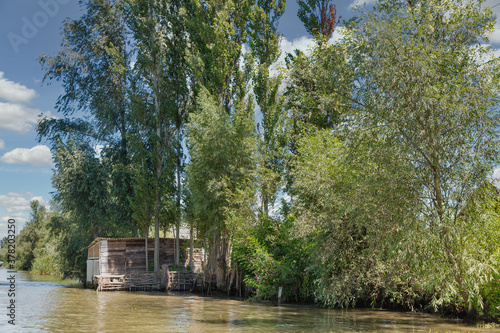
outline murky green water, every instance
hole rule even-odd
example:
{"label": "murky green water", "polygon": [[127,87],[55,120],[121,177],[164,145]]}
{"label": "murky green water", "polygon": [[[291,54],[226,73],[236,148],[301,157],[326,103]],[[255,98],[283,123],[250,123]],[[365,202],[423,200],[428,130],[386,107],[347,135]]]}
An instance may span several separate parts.
{"label": "murky green water", "polygon": [[93,290],[76,288],[65,282],[53,278],[33,276],[25,272],[16,273],[15,326],[8,324],[7,307],[9,301],[8,292],[9,286],[5,281],[6,270],[2,269],[0,276],[0,332],[174,332],[468,332],[500,332],[493,329],[478,329],[462,325],[458,321],[441,319],[436,316],[375,310],[331,310],[300,306],[257,304],[231,299],[212,298],[180,293],[118,292],[97,293]]}

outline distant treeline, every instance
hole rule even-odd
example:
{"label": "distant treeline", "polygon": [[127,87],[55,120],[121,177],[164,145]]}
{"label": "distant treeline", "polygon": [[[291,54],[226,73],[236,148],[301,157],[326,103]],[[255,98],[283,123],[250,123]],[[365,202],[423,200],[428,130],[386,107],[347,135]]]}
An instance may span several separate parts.
{"label": "distant treeline", "polygon": [[[51,143],[55,164],[53,213],[34,203],[31,221],[19,236],[19,267],[46,272],[84,272],[86,247],[94,237],[127,237],[171,231],[177,239],[181,225],[187,227],[206,249],[205,271],[216,275],[217,289],[237,291],[236,281],[252,288],[255,299],[276,299],[281,285],[285,301],[313,301],[330,307],[381,306],[497,317],[500,313],[500,208],[498,191],[491,183],[492,170],[499,165],[499,113],[500,63],[486,43],[495,26],[495,15],[478,0],[378,0],[373,8],[362,10],[351,20],[340,23],[335,6],[329,1],[299,1],[299,16],[316,43],[310,50],[286,55],[286,64],[276,65],[280,55],[278,22],[285,9],[285,0],[83,0],[81,18],[64,22],[61,49],[55,56],[40,56],[46,81],[60,81],[64,89],[56,105],[62,117],[41,119],[38,127],[39,139]],[[158,245],[153,268],[158,269]]]}

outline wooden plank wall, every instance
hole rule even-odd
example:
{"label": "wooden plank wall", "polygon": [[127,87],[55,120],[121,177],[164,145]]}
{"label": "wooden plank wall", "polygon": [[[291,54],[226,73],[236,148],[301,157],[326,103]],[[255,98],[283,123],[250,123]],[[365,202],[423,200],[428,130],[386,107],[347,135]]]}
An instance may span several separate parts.
{"label": "wooden plank wall", "polygon": [[[133,240],[113,240],[101,241],[101,274],[123,274],[146,271],[144,242],[143,238]],[[174,239],[160,239],[160,265],[165,264],[172,266],[174,263]],[[189,263],[189,240],[181,239],[180,244],[181,250],[183,247],[187,249],[182,257],[181,265],[186,267]],[[193,257],[196,268],[201,269],[201,259],[202,261],[201,249],[195,247]],[[153,263],[154,257],[154,241],[150,239],[148,242],[148,263]],[[104,248],[102,242],[108,242]]]}
{"label": "wooden plank wall", "polygon": [[99,249],[100,245],[101,244],[97,243],[88,249],[88,258],[99,258]]}
{"label": "wooden plank wall", "polygon": [[100,274],[107,274],[109,273],[108,268],[108,241],[106,240],[101,240],[99,243],[99,250],[100,254],[99,265],[99,270]]}

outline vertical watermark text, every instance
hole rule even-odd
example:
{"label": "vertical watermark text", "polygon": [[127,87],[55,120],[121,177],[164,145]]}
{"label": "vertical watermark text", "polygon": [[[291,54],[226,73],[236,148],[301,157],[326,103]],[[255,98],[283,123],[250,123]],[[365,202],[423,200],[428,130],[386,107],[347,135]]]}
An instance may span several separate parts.
{"label": "vertical watermark text", "polygon": [[9,302],[7,307],[7,311],[8,323],[15,326],[16,312],[16,275],[17,271],[15,270],[16,264],[16,223],[14,219],[9,219],[7,229],[8,227],[7,244],[7,264],[6,262],[8,287],[7,294]]}

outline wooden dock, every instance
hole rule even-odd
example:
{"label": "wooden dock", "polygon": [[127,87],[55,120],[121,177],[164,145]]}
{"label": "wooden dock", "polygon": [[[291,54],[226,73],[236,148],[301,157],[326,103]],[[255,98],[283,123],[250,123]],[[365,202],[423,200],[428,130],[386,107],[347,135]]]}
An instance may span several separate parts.
{"label": "wooden dock", "polygon": [[[175,291],[186,291],[193,290],[198,275],[192,271],[184,270],[182,271],[153,272],[133,273],[118,275],[96,275],[97,291],[116,291],[123,290],[127,291],[150,290],[160,290],[165,289]],[[168,282],[167,278],[166,274],[168,274]]]}
{"label": "wooden dock", "polygon": [[185,291],[193,290],[196,277],[196,274],[191,271],[169,271],[169,282],[170,290]]}
{"label": "wooden dock", "polygon": [[131,291],[138,290],[161,290],[161,279],[162,275],[161,272],[155,273],[145,273],[133,273],[121,275],[97,275],[96,278],[97,287],[97,291],[110,291],[127,290]]}

